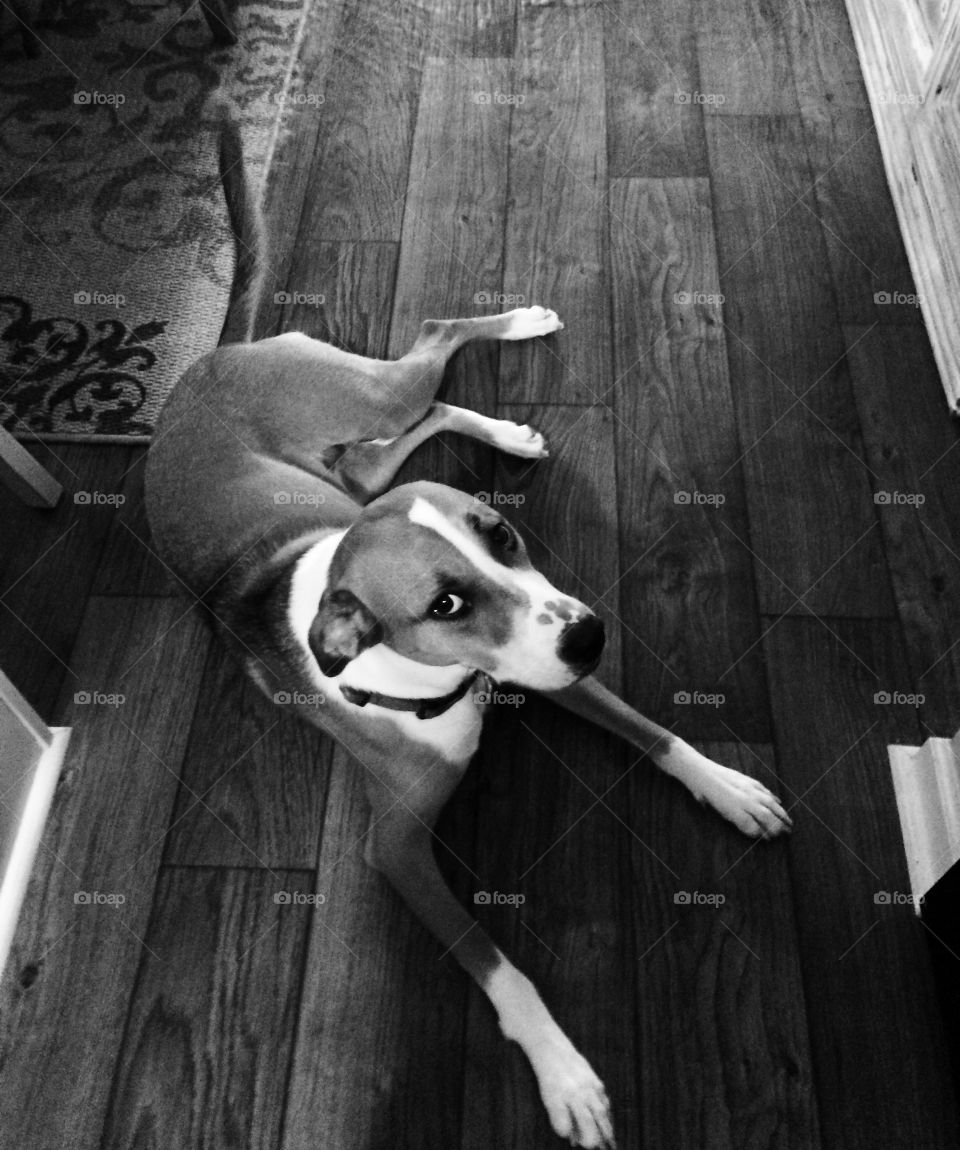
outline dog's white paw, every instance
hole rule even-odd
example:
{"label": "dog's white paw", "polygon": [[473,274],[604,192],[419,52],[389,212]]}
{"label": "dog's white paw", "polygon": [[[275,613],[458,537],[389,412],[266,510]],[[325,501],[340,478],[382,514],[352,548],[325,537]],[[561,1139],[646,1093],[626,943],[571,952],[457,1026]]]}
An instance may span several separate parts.
{"label": "dog's white paw", "polygon": [[752,837],[772,838],[792,829],[792,821],[780,802],[767,787],[758,781],[738,771],[713,764],[713,769],[701,784],[702,793],[696,797],[711,806],[746,834]]}
{"label": "dog's white paw", "polygon": [[554,311],[538,306],[532,306],[525,308],[519,308],[505,314],[502,318],[507,321],[500,338],[504,340],[520,340],[543,336],[562,329],[563,325]]}
{"label": "dog's white paw", "polygon": [[547,1065],[542,1065],[537,1069],[542,1098],[555,1133],[575,1147],[615,1149],[616,1145],[613,1130],[609,1102],[603,1085],[585,1058],[571,1044],[568,1049],[557,1050],[550,1057]]}
{"label": "dog's white paw", "polygon": [[547,457],[549,453],[546,441],[543,435],[528,425],[520,425],[511,421],[500,421],[493,433],[492,442],[499,449],[516,456],[535,459]]}

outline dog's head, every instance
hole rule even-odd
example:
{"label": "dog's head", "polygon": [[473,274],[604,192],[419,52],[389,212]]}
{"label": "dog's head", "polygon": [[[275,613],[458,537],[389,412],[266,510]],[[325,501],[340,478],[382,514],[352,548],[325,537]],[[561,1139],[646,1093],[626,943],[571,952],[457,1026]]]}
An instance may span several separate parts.
{"label": "dog's head", "polygon": [[460,664],[486,672],[494,679],[546,690],[565,688],[597,667],[604,644],[603,624],[583,603],[560,592],[532,567],[522,539],[495,509],[451,488],[431,483],[415,483],[398,487],[369,504],[341,541],[330,564],[328,583],[309,633],[310,646],[325,675],[335,676],[360,652],[381,642],[410,659],[434,666]]}

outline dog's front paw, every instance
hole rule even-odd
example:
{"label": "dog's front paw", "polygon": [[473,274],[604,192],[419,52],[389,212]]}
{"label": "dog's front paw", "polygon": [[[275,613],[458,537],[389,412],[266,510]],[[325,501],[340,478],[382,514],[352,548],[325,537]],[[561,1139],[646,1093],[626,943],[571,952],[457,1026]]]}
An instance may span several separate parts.
{"label": "dog's front paw", "polygon": [[688,747],[670,772],[680,778],[698,801],[709,805],[749,836],[771,838],[791,830],[792,820],[777,797],[762,783],[740,772],[716,763]]}
{"label": "dog's front paw", "polygon": [[546,335],[563,328],[563,324],[554,311],[538,306],[524,308],[518,308],[502,316],[506,322],[500,338],[506,340],[522,340]]}
{"label": "dog's front paw", "polygon": [[499,421],[492,440],[493,444],[501,450],[516,456],[535,459],[547,457],[549,453],[546,441],[543,435],[528,425],[520,425],[511,421]]}
{"label": "dog's front paw", "polygon": [[554,1131],[574,1146],[615,1150],[616,1144],[613,1131],[609,1102],[603,1084],[585,1058],[571,1045],[567,1044],[568,1048],[555,1051],[537,1067],[541,1095]]}
{"label": "dog's front paw", "polygon": [[706,802],[746,834],[752,837],[771,838],[789,831],[792,827],[792,821],[780,802],[762,783],[735,770],[715,765],[715,771],[704,784],[701,801]]}

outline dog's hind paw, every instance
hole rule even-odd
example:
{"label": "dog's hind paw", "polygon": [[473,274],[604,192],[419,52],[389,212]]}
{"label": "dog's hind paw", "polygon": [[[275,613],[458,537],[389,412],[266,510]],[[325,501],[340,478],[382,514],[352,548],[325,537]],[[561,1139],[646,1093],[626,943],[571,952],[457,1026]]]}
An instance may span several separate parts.
{"label": "dog's hind paw", "polygon": [[498,427],[494,430],[491,442],[501,450],[518,457],[535,459],[548,457],[549,452],[545,437],[529,425],[519,425],[511,421],[498,421]]}
{"label": "dog's hind paw", "polygon": [[506,322],[500,338],[504,340],[522,340],[546,335],[562,329],[564,325],[554,311],[538,306],[532,306],[525,308],[519,308],[504,314],[501,318]]}

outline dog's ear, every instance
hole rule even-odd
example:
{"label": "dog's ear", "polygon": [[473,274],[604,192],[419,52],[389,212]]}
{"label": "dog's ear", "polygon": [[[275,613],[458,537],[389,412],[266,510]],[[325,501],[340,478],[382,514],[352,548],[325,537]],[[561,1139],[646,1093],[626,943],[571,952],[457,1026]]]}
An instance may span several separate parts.
{"label": "dog's ear", "polygon": [[323,673],[331,678],[339,675],[350,660],[363,650],[382,641],[383,635],[381,625],[361,601],[349,590],[342,588],[332,591],[325,591],[309,632],[309,645]]}

